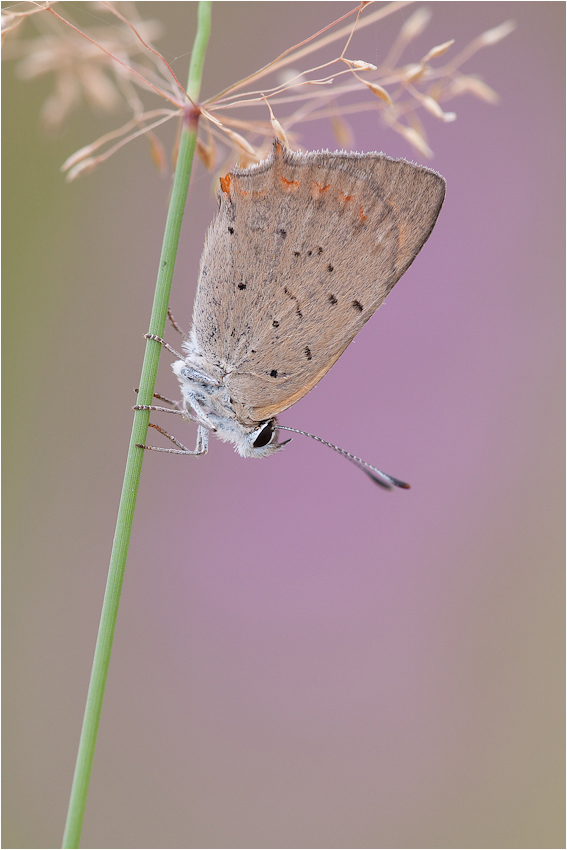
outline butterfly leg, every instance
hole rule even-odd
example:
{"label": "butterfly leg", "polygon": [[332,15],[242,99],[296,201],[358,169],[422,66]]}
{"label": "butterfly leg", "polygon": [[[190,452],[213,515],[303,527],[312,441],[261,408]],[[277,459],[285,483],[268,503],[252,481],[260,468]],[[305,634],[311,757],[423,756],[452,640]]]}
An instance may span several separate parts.
{"label": "butterfly leg", "polygon": [[203,423],[201,427],[203,427],[207,430],[217,431],[216,427],[201,410],[201,406],[199,402],[193,398],[188,399],[189,403],[193,408],[197,416],[194,416],[185,409],[180,407],[179,403],[168,399],[158,394],[154,393],[154,397],[176,406],[173,408],[169,408],[153,405],[137,405],[133,406],[133,410],[145,410],[157,412],[165,412],[182,415],[186,419],[199,423]]}
{"label": "butterfly leg", "polygon": [[[154,392],[153,397],[165,403],[170,405],[171,407],[176,409],[181,410],[180,403],[176,401],[163,396],[161,394]],[[137,395],[139,391],[137,387],[134,391]]]}
{"label": "butterfly leg", "polygon": [[[179,414],[195,422],[199,421],[182,407],[180,402],[168,398],[154,392],[153,397],[170,405],[170,408],[152,405],[137,405],[133,406],[133,410],[146,410]],[[136,387],[135,392],[138,393],[139,391]]]}
{"label": "butterfly leg", "polygon": [[166,412],[186,416],[193,421],[197,420],[185,411],[175,408],[169,408],[153,405],[136,405],[132,407],[135,410],[145,410],[159,412]]}
{"label": "butterfly leg", "polygon": [[161,427],[150,422],[148,425],[158,431],[177,446],[179,449],[173,449],[151,446],[143,444],[135,444],[139,448],[166,453],[195,456],[200,456],[206,454],[208,450],[208,430],[200,426],[198,428],[196,445],[194,451],[189,450],[179,441]]}
{"label": "butterfly leg", "polygon": [[184,331],[179,326],[174,318],[170,308],[168,306],[168,315],[170,322],[175,330],[182,335],[183,339],[186,340],[188,339],[188,334]]}
{"label": "butterfly leg", "polygon": [[158,336],[154,334],[147,333],[144,336],[146,339],[155,341],[160,344],[181,361],[185,361],[185,355],[181,354],[171,347],[165,340]]}

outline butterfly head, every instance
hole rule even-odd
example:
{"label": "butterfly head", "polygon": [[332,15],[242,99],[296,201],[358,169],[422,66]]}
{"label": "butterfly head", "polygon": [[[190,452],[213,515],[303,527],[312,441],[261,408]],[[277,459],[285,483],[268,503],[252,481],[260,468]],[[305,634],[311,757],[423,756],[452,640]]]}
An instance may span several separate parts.
{"label": "butterfly head", "polygon": [[259,423],[251,429],[244,426],[231,418],[216,421],[216,436],[223,441],[232,442],[237,453],[244,457],[259,458],[268,457],[282,448],[289,440],[278,442],[278,428],[276,419],[272,418]]}
{"label": "butterfly head", "polygon": [[277,420],[274,418],[262,422],[252,431],[242,435],[241,440],[235,446],[238,453],[246,457],[264,458],[273,454],[283,447],[289,440],[279,443],[278,436]]}

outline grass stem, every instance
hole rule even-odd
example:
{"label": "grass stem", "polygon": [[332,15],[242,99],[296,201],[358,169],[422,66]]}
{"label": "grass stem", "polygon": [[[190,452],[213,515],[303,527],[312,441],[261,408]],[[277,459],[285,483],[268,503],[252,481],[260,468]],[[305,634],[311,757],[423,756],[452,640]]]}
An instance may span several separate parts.
{"label": "grass stem", "polygon": [[[114,635],[144,453],[135,443],[146,443],[149,418],[149,411],[135,411],[132,431],[107,581],[86,704],[62,847],[76,849],[79,845]],[[191,58],[187,91],[192,102],[186,107],[173,186],[166,224],[152,311],[148,332],[163,337],[176,256],[196,141],[199,112],[195,105],[198,100],[205,54],[210,30],[211,12],[211,0],[201,0],[198,5],[197,29]],[[147,340],[139,387],[138,404],[152,404],[161,346],[153,340]]]}

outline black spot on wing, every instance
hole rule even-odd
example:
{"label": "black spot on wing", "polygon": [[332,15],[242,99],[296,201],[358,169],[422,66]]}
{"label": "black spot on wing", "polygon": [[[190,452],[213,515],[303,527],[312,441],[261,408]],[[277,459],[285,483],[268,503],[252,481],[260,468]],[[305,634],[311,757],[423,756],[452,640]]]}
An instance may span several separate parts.
{"label": "black spot on wing", "polygon": [[303,314],[300,308],[298,298],[294,295],[288,290],[287,286],[284,286],[284,293],[291,299],[295,302],[296,310],[296,315],[301,319],[303,318]]}

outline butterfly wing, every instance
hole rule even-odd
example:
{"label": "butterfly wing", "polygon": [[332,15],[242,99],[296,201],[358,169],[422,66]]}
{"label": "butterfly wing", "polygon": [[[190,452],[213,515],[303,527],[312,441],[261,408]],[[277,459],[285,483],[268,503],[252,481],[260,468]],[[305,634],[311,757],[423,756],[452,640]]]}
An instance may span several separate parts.
{"label": "butterfly wing", "polygon": [[262,421],[284,410],[304,396],[322,378],[375,311],[424,245],[437,219],[445,195],[445,180],[429,169],[382,155],[320,152],[295,154],[276,141],[270,158],[246,170],[235,169],[222,179],[218,213],[210,228],[203,253],[193,319],[194,337],[204,358],[227,373],[225,380],[238,418],[245,423]]}

